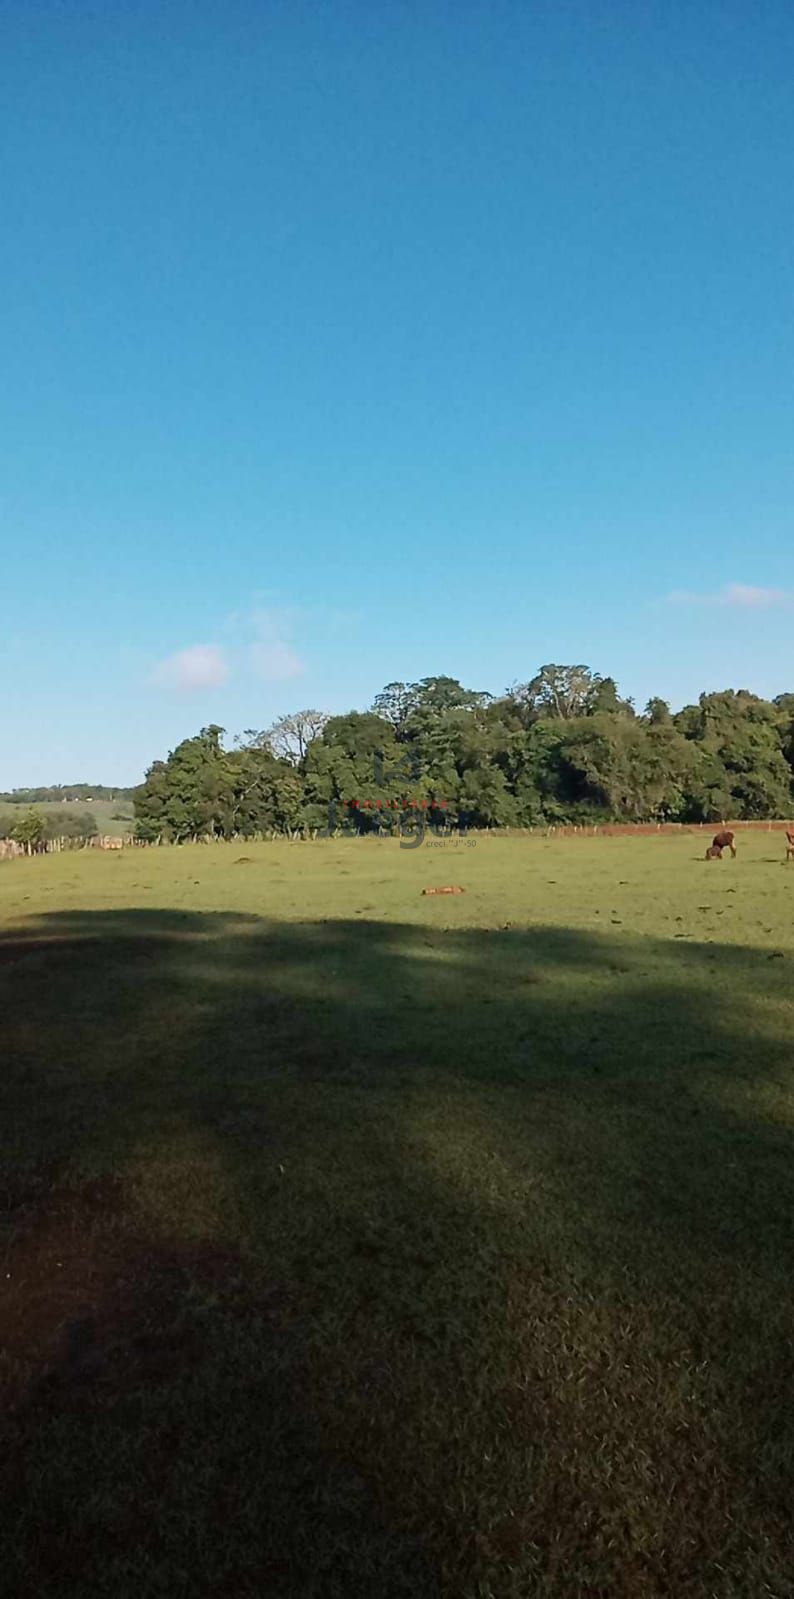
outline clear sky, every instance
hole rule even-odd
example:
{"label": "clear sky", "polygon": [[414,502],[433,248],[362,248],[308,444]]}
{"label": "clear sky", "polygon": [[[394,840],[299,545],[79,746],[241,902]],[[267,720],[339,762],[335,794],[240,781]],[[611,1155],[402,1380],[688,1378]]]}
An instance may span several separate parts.
{"label": "clear sky", "polygon": [[790,1],[452,0],[167,0],[111,4],[0,0],[0,349],[0,663],[3,687],[0,787],[50,781],[138,781],[147,762],[211,720],[234,733],[306,704],[333,711],[366,706],[384,682],[447,672],[474,688],[500,691],[547,660],[586,662],[642,702],[655,691],[680,704],[708,688],[794,689],[794,14]]}

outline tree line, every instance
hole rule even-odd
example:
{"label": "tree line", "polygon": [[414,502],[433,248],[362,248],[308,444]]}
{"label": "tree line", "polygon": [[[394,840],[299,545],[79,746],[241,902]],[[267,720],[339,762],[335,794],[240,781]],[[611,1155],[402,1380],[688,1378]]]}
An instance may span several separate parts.
{"label": "tree line", "polygon": [[112,787],[101,785],[80,783],[68,785],[55,785],[17,788],[0,793],[0,804],[23,805],[31,805],[54,802],[90,802],[94,800],[111,800],[132,799],[135,792],[135,787]]}
{"label": "tree line", "polygon": [[84,843],[97,836],[98,828],[95,817],[88,811],[56,813],[51,811],[45,814],[17,803],[12,809],[0,813],[0,840],[9,839],[31,849],[38,849],[52,839],[62,839],[76,843]]}
{"label": "tree line", "polygon": [[150,767],[134,798],[137,837],[150,841],[181,841],[198,836],[243,837],[300,830],[403,831],[428,824],[457,828],[524,827],[569,823],[738,820],[789,817],[794,807],[794,693],[767,700],[742,689],[707,694],[674,714],[662,698],[652,698],[640,714],[613,681],[584,667],[549,664],[499,697],[468,689],[447,675],[387,684],[369,709],[331,717],[310,709],[285,716],[263,731],[249,729],[226,747],[222,727],[207,726]]}

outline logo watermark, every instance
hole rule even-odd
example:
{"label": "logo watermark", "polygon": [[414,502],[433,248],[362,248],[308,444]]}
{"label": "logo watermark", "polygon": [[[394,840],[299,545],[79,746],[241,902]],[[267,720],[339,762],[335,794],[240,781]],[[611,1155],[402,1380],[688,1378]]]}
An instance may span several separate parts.
{"label": "logo watermark", "polygon": [[[400,849],[416,849],[426,842],[432,847],[476,845],[476,840],[469,838],[466,818],[452,810],[445,799],[411,796],[410,789],[422,776],[420,764],[409,754],[402,755],[387,767],[381,751],[373,755],[373,788],[392,791],[386,796],[329,800],[327,827],[323,829],[323,836],[375,834],[379,838],[399,836]],[[395,788],[403,790],[395,795]]]}

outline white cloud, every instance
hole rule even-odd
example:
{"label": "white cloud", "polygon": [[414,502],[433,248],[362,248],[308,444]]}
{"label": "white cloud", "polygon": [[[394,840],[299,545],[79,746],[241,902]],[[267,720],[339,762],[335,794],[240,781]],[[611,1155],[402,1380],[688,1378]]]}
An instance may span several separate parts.
{"label": "white cloud", "polygon": [[240,680],[255,678],[262,682],[286,682],[300,677],[305,671],[305,663],[291,641],[298,613],[281,608],[257,608],[248,612],[239,612],[227,619],[223,629],[224,644],[198,644],[179,650],[160,661],[151,674],[150,681],[155,686],[183,694],[194,694],[218,688],[232,678]]}
{"label": "white cloud", "polygon": [[248,645],[247,652],[248,665],[264,681],[286,681],[302,675],[305,669],[304,663],[289,641],[295,613],[281,609],[267,609],[259,607],[252,613],[249,624],[255,635],[254,641]]}
{"label": "white cloud", "polygon": [[151,680],[157,685],[182,693],[194,693],[218,687],[226,681],[229,675],[229,669],[224,651],[218,645],[208,644],[188,647],[165,658],[155,669]]}
{"label": "white cloud", "polygon": [[789,607],[794,605],[794,591],[736,583],[730,583],[711,593],[699,593],[688,591],[675,591],[669,595],[670,602],[676,604],[727,607],[748,610],[764,610],[777,607]]}
{"label": "white cloud", "polygon": [[304,671],[304,663],[289,644],[282,640],[276,639],[270,642],[257,642],[249,646],[248,657],[251,666],[257,676],[266,681],[286,681],[302,675]]}
{"label": "white cloud", "polygon": [[758,609],[790,604],[794,596],[784,590],[738,584],[730,584],[722,591],[720,603],[745,608]]}

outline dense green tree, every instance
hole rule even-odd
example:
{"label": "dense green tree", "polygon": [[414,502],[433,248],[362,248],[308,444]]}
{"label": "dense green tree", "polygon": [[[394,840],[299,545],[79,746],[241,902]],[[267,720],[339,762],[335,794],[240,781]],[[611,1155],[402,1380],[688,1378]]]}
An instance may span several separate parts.
{"label": "dense green tree", "polygon": [[293,832],[302,822],[304,785],[301,778],[291,761],[276,759],[270,750],[255,743],[234,752],[227,758],[232,788],[230,818],[230,831],[247,837],[270,832]]}
{"label": "dense green tree", "polygon": [[375,697],[373,704],[373,711],[390,724],[398,738],[402,735],[408,721],[417,704],[416,685],[399,682],[388,683]]}
{"label": "dense green tree", "polygon": [[490,702],[492,696],[482,691],[466,690],[457,679],[447,676],[436,676],[423,679],[413,686],[416,696],[416,711],[440,714],[456,710],[476,710]]}
{"label": "dense green tree", "polygon": [[137,835],[147,841],[162,839],[179,842],[192,837],[248,835],[272,831],[291,831],[301,825],[304,799],[304,782],[290,760],[279,760],[257,735],[241,747],[228,753],[221,744],[223,730],[213,725],[177,746],[165,762],[154,762],[135,798]]}
{"label": "dense green tree", "polygon": [[620,696],[615,678],[601,676],[584,665],[568,665],[546,664],[530,681],[515,684],[508,692],[508,698],[520,711],[524,726],[542,718],[568,720],[585,715],[608,714],[633,717],[635,713],[631,700]]}
{"label": "dense green tree", "polygon": [[694,757],[685,739],[672,728],[657,727],[645,729],[639,721],[618,719],[603,712],[569,723],[560,745],[561,760],[575,780],[577,798],[612,816],[630,821],[673,819],[679,817],[684,807],[687,785],[692,779]]}
{"label": "dense green tree", "polygon": [[794,748],[794,695],[781,695],[774,704],[744,690],[705,695],[673,716],[665,700],[654,696],[639,717],[613,680],[582,666],[549,665],[497,700],[443,676],[387,684],[370,710],[328,718],[307,710],[281,719],[264,733],[247,732],[228,752],[219,727],[206,728],[150,767],[135,800],[138,833],[141,838],[178,840],[209,834],[224,836],[324,827],[382,831],[434,824],[481,827],[603,820],[734,820],[791,815]]}
{"label": "dense green tree", "polygon": [[779,707],[745,690],[731,690],[701,695],[698,705],[685,707],[674,719],[677,728],[699,747],[705,757],[701,778],[691,789],[691,815],[708,820],[726,817],[756,819],[787,814],[790,800],[792,774],[783,751],[784,720]]}
{"label": "dense green tree", "polygon": [[46,831],[44,818],[41,814],[33,809],[29,809],[20,816],[14,823],[10,831],[10,837],[16,843],[25,847],[28,853],[34,853],[43,845]]}
{"label": "dense green tree", "polygon": [[374,712],[366,713],[353,712],[329,720],[320,738],[311,745],[303,765],[307,820],[311,825],[348,826],[365,832],[377,826],[393,825],[393,819],[410,799],[414,783],[410,758],[398,744],[394,727]]}
{"label": "dense green tree", "polygon": [[168,761],[156,760],[147,770],[143,784],[136,791],[134,797],[135,828],[137,837],[146,842],[153,842],[159,839],[171,840],[172,834],[168,813],[170,792]]}
{"label": "dense green tree", "polygon": [[95,816],[89,810],[68,811],[59,807],[58,811],[48,813],[45,822],[45,836],[49,839],[63,838],[85,841],[98,835],[99,829]]}
{"label": "dense green tree", "polygon": [[485,707],[493,697],[481,691],[466,690],[457,679],[447,676],[434,676],[409,684],[398,682],[388,684],[375,698],[372,710],[390,724],[400,741],[417,740],[427,728],[454,711],[474,711]]}
{"label": "dense green tree", "polygon": [[633,702],[619,695],[616,681],[611,677],[597,678],[594,681],[592,689],[586,701],[586,714],[593,715],[601,713],[618,716],[635,717]]}
{"label": "dense green tree", "polygon": [[792,780],[794,784],[794,693],[786,693],[777,696],[773,702],[778,713],[781,736],[781,747],[788,766],[792,772]]}
{"label": "dense green tree", "polygon": [[224,836],[233,831],[234,805],[234,786],[230,761],[221,744],[223,729],[212,724],[193,738],[182,741],[164,763],[156,762],[147,773],[145,782],[135,795],[135,810],[138,836],[147,839],[159,837],[179,842],[189,838],[210,835]]}
{"label": "dense green tree", "polygon": [[463,772],[457,797],[457,823],[476,828],[514,826],[520,817],[514,795],[510,793],[504,773],[496,765],[482,765],[469,767]]}
{"label": "dense green tree", "polygon": [[645,710],[644,716],[648,723],[654,726],[671,725],[673,719],[669,704],[662,698],[655,696],[648,700]]}

